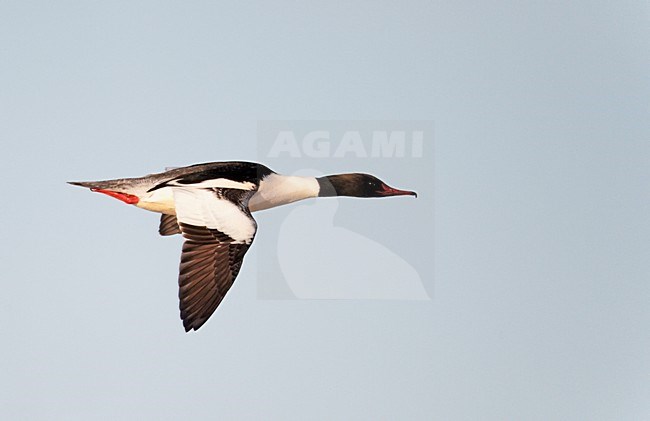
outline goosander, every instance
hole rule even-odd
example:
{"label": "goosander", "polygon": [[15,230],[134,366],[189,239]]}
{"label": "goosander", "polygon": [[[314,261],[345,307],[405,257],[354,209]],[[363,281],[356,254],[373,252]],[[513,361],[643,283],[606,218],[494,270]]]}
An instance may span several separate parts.
{"label": "goosander", "polygon": [[69,184],[85,187],[146,210],[162,213],[158,232],[163,236],[181,234],[184,238],[179,273],[179,285],[180,315],[186,332],[199,329],[215,311],[232,285],[241,267],[243,259],[255,236],[258,225],[250,213],[291,203],[309,198],[341,196],[368,198],[406,195],[417,196],[416,192],[392,188],[372,175],[357,173],[331,175],[322,177],[310,177],[281,175],[261,164],[249,162],[213,162],[182,167],[137,178],[127,178],[101,181],[73,182]]}

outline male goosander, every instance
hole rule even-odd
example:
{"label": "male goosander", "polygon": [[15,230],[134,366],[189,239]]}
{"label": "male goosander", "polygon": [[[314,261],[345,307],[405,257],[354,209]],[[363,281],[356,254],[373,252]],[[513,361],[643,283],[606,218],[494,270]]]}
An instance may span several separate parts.
{"label": "male goosander", "polygon": [[343,196],[368,198],[407,195],[418,196],[415,192],[392,188],[372,175],[356,173],[324,176],[320,178],[279,175],[262,164],[247,162],[214,162],[183,167],[141,177],[89,182],[69,182],[110,196],[132,205],[154,212],[162,213],[159,229],[161,236],[181,234],[185,239],[182,249],[179,278],[180,315],[186,332],[199,329],[214,312],[233,283],[240,269],[243,258],[255,236],[257,225],[251,213],[309,198]]}

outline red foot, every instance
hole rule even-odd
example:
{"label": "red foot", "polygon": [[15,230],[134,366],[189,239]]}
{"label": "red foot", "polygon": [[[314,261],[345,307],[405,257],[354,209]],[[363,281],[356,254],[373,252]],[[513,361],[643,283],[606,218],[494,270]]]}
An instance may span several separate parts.
{"label": "red foot", "polygon": [[113,191],[101,189],[91,189],[92,191],[102,193],[115,198],[124,202],[128,204],[136,204],[139,202],[139,198],[137,196]]}

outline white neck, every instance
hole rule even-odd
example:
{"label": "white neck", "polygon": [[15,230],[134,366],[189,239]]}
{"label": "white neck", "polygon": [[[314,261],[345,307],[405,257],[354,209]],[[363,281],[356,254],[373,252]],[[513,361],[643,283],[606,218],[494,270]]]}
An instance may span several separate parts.
{"label": "white neck", "polygon": [[261,181],[257,192],[251,198],[249,202],[249,209],[253,212],[292,203],[301,200],[318,196],[320,189],[319,184],[315,177],[288,176],[277,174],[270,174]]}

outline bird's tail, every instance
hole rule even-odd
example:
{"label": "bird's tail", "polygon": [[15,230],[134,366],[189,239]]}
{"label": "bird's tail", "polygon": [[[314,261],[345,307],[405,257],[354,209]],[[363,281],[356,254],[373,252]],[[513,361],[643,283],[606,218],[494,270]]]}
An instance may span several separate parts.
{"label": "bird's tail", "polygon": [[153,186],[152,180],[142,177],[144,178],[130,178],[109,180],[97,181],[69,181],[68,184],[88,188],[94,191],[110,191],[124,193],[139,196],[146,192],[150,188]]}

